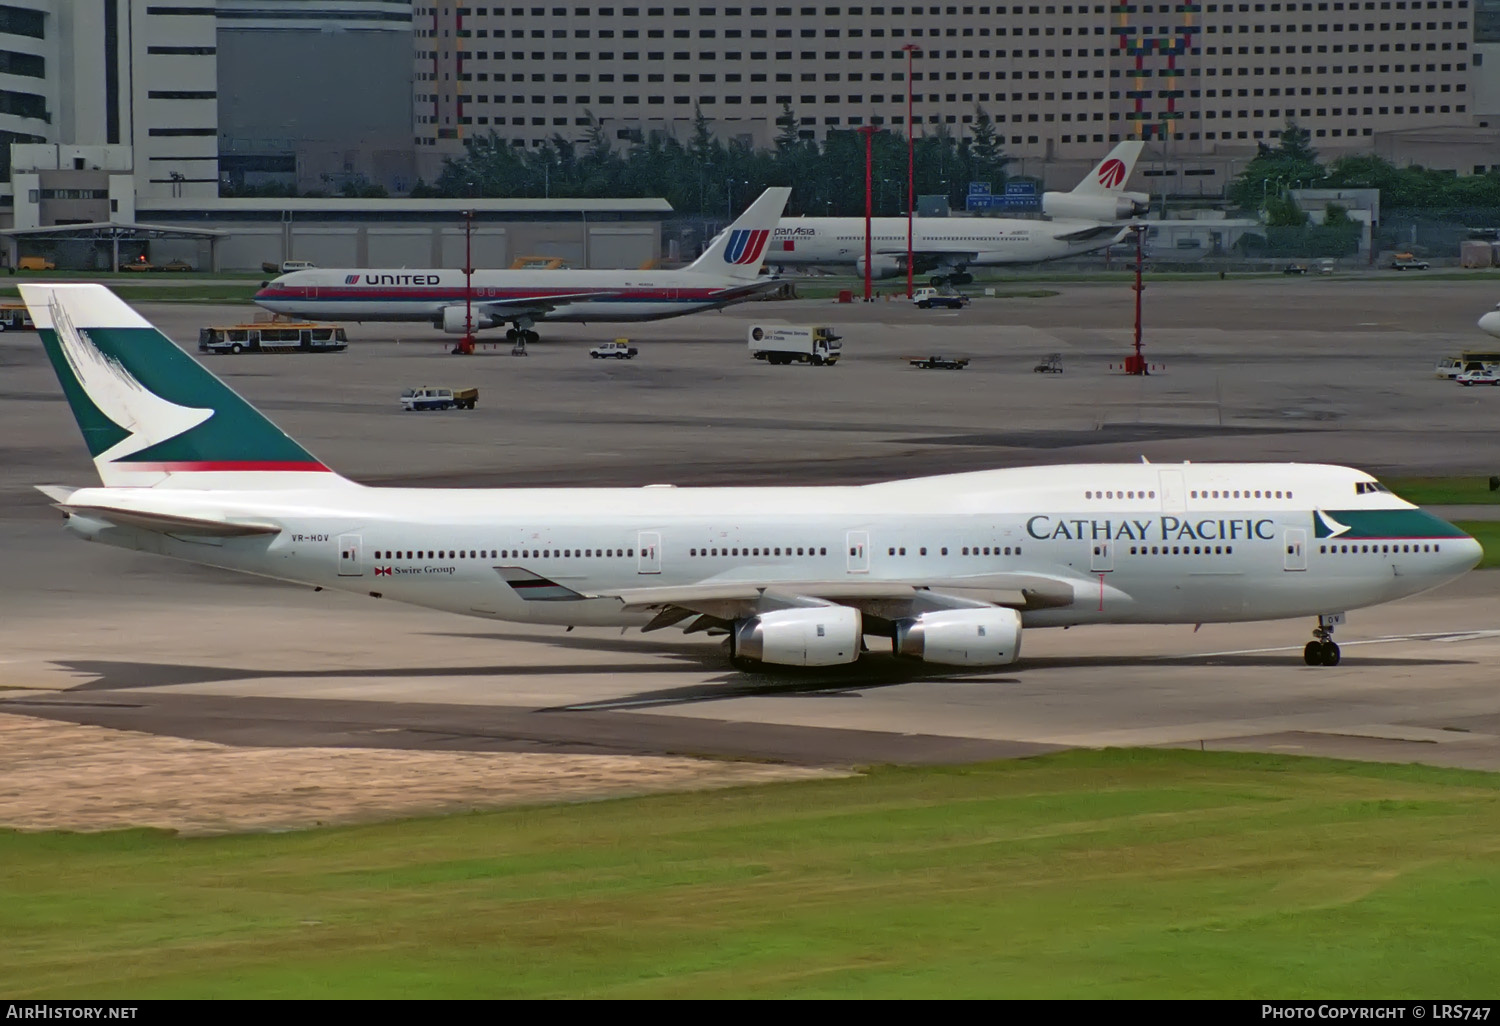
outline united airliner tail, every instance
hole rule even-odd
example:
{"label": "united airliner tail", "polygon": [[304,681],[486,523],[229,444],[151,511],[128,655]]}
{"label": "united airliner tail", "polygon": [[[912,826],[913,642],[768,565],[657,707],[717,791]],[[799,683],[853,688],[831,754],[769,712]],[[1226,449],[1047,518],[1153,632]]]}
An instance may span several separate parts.
{"label": "united airliner tail", "polygon": [[754,280],[759,274],[770,237],[780,219],[791,190],[784,187],[773,187],[767,189],[729,228],[714,239],[707,250],[686,269],[690,271],[748,280]]}
{"label": "united airliner tail", "polygon": [[1117,194],[1122,192],[1144,147],[1143,141],[1122,141],[1074,187],[1071,193],[1084,195]]}
{"label": "united airliner tail", "polygon": [[356,486],[331,471],[105,287],[95,284],[22,284],[20,290],[105,486],[249,489]]}

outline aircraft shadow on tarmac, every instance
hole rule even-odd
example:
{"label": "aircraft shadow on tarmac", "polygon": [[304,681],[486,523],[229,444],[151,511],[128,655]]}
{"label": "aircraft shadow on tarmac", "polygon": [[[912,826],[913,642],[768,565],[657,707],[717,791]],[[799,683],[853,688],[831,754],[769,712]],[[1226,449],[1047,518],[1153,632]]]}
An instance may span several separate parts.
{"label": "aircraft shadow on tarmac", "polygon": [[[720,700],[739,697],[853,694],[864,689],[923,683],[978,685],[1020,684],[1026,672],[1068,669],[1144,668],[1165,664],[1211,667],[1302,667],[1289,653],[1251,653],[1228,656],[1096,656],[1023,659],[1007,669],[1007,676],[995,676],[993,669],[957,670],[905,663],[885,653],[866,653],[857,663],[831,667],[778,667],[753,673],[727,670],[716,649],[685,649],[667,644],[665,654],[689,662],[698,670],[719,671],[711,679],[682,687],[614,697],[596,704],[601,707]],[[672,669],[655,663],[609,667],[573,664],[376,667],[348,667],[333,669],[262,668],[99,660],[52,660],[53,664],[67,671],[95,678],[66,690],[70,692],[119,691],[256,679],[301,678],[313,680],[364,679],[439,679],[657,673]],[[1464,665],[1465,660],[1359,656],[1343,665],[1345,669]],[[609,639],[578,639],[598,648],[611,650]]]}

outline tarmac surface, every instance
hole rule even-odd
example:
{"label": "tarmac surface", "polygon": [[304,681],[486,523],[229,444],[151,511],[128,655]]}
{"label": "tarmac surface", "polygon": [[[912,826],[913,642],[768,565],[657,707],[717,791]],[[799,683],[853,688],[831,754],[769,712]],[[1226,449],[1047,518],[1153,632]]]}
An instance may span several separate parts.
{"label": "tarmac surface", "polygon": [[[1165,745],[1300,753],[1500,769],[1500,573],[1477,572],[1437,592],[1349,615],[1339,668],[1306,668],[1300,659],[1312,622],[1028,631],[1018,663],[976,675],[932,674],[877,653],[838,671],[749,675],[730,670],[716,638],[498,624],[284,585],[82,543],[62,530],[35,483],[91,484],[93,470],[34,334],[0,335],[0,712],[235,745],[708,756],[827,766],[1004,758],[1081,745]],[[630,325],[547,325],[524,359],[502,342],[469,358],[447,355],[452,338],[420,325],[348,325],[353,345],[345,354],[208,357],[208,365],[336,470],[365,483],[446,486],[855,482],[1008,465],[1119,460],[1287,460],[1346,463],[1396,475],[1500,473],[1500,389],[1462,389],[1431,374],[1437,357],[1500,345],[1473,325],[1497,300],[1495,282],[1399,280],[1277,279],[1148,283],[1145,344],[1152,374],[1132,379],[1117,372],[1132,340],[1129,283],[1020,285],[1056,296],[977,299],[965,311],[919,311],[900,303],[761,302],[673,321]],[[844,338],[845,357],[836,367],[770,367],[747,357],[744,329],[756,321],[832,324]],[[141,304],[141,312],[190,348],[200,326],[249,320],[255,308]],[[478,386],[477,411],[401,413],[399,391],[422,384]],[[589,345],[627,335],[642,351],[632,362],[590,360]],[[906,360],[937,352],[972,358],[964,371],[915,370]],[[1049,353],[1061,353],[1064,374],[1032,371]]]}

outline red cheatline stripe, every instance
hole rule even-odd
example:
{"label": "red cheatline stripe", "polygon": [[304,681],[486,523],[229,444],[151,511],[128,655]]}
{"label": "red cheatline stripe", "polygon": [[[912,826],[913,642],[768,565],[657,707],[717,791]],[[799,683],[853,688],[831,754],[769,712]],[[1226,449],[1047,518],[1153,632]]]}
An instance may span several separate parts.
{"label": "red cheatline stripe", "polygon": [[116,467],[159,472],[311,472],[332,473],[330,469],[318,462],[292,461],[202,461],[146,462],[119,461],[111,464]]}

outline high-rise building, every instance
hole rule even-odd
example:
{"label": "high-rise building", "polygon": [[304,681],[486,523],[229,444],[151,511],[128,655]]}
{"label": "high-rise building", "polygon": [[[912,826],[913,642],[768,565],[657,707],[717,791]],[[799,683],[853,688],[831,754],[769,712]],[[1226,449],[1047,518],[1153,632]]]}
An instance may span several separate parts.
{"label": "high-rise building", "polygon": [[[136,0],[105,0],[84,5],[61,0],[14,0],[0,5],[0,138],[4,153],[4,179],[10,179],[11,144],[55,144],[52,152],[28,150],[31,165],[24,170],[42,175],[37,185],[15,200],[22,225],[37,217],[38,202],[64,198],[76,204],[74,215],[108,220],[111,186],[104,180],[110,173],[133,172],[133,195],[148,197],[200,198],[218,195],[215,17],[212,6],[167,6]],[[9,181],[0,183],[0,194],[15,190]]]}
{"label": "high-rise building", "polygon": [[720,137],[770,144],[786,112],[803,138],[871,124],[906,130],[909,90],[915,131],[966,133],[983,110],[1013,156],[1086,161],[1120,139],[1143,138],[1170,155],[1246,155],[1296,119],[1324,154],[1367,149],[1378,132],[1472,125],[1471,58],[1475,14],[1469,0],[1332,0],[1242,3],[1154,2],[810,6],[626,6],[619,4],[516,6],[445,0],[414,0],[416,137],[419,150],[434,158],[460,151],[463,137],[492,131],[520,146],[536,146],[555,135],[578,139],[594,122],[622,141],[661,131],[685,139],[699,110]]}
{"label": "high-rise building", "polygon": [[234,187],[273,183],[335,193],[348,184],[376,184],[398,194],[413,185],[411,0],[216,0],[221,176]]}

